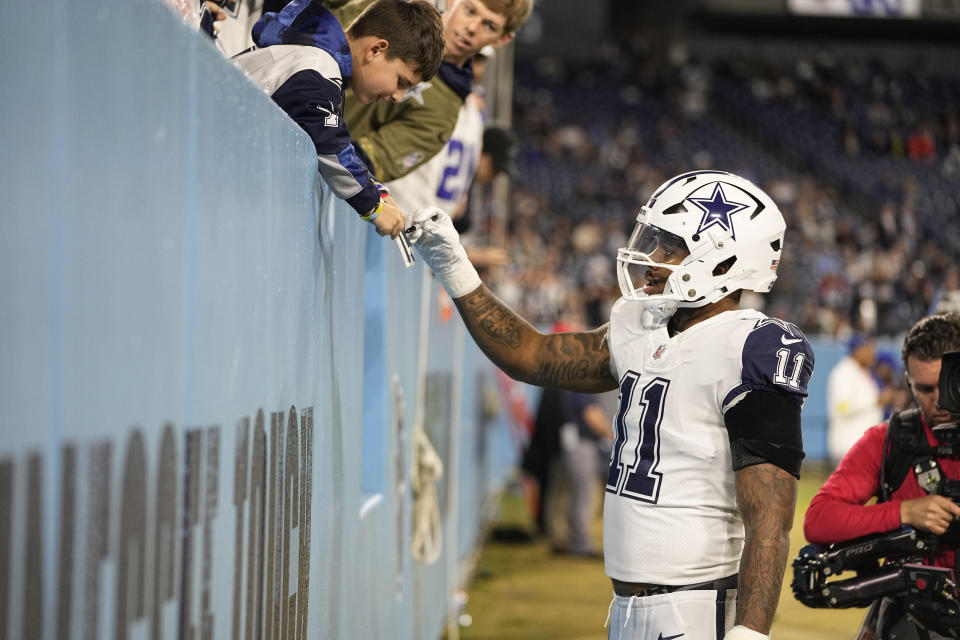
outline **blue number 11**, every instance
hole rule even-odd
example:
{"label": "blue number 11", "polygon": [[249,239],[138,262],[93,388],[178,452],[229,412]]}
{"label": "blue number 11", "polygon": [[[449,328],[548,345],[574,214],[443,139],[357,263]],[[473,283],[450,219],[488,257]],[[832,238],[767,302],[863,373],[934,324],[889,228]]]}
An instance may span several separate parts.
{"label": "blue number 11", "polygon": [[656,471],[659,461],[659,430],[663,415],[664,401],[670,382],[663,378],[655,378],[640,390],[638,404],[641,410],[638,429],[628,429],[625,418],[634,404],[635,388],[639,380],[639,375],[629,370],[623,378],[620,385],[619,409],[616,419],[616,438],[613,447],[606,491],[640,501],[653,503],[657,502],[662,474]]}

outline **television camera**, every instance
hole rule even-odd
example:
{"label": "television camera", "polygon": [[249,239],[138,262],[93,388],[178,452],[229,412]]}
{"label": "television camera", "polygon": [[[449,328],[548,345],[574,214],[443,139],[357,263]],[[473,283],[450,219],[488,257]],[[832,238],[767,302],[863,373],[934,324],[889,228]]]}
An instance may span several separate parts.
{"label": "television camera", "polygon": [[[927,563],[939,544],[955,545],[957,533],[948,531],[944,536],[924,535],[908,526],[893,531],[826,546],[813,544],[803,547],[793,563],[794,574],[792,589],[798,600],[813,608],[837,608],[866,607],[885,596],[903,601],[904,610],[925,627],[951,637],[960,637],[960,595],[951,569],[938,567]],[[834,579],[846,571],[853,571],[855,576],[844,579]]]}
{"label": "television camera", "polygon": [[[890,598],[899,602],[903,611],[923,628],[935,631],[947,637],[960,638],[960,593],[953,570],[932,565],[935,552],[940,546],[960,551],[960,526],[955,522],[942,536],[927,534],[908,527],[830,545],[811,544],[803,547],[793,562],[794,575],[792,586],[795,597],[808,606],[816,608],[867,607],[883,598]],[[931,447],[905,436],[892,443],[899,455],[913,457],[913,469],[922,485],[930,492],[946,496],[960,504],[960,481],[942,476],[932,456],[960,455],[960,425],[949,423],[932,428],[940,446]],[[944,354],[941,359],[941,371],[938,380],[939,406],[953,414],[960,415],[960,350]],[[842,579],[838,576],[845,572],[853,572],[855,576]]]}

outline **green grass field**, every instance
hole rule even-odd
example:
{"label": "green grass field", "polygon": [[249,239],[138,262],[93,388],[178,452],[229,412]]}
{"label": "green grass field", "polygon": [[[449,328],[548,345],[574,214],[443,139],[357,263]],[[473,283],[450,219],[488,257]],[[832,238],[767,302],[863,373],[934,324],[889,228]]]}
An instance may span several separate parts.
{"label": "green grass field", "polygon": [[[604,574],[602,560],[584,559],[553,555],[546,540],[522,544],[489,540],[482,548],[473,573],[473,579],[467,588],[468,599],[464,611],[472,620],[471,625],[459,628],[462,640],[560,640],[601,639],[607,637],[603,626],[612,593],[610,582]],[[855,638],[866,609],[835,610],[809,609],[794,599],[789,584],[793,570],[788,566],[779,606],[771,634],[774,640],[851,640]],[[791,560],[805,543],[802,532],[802,519],[809,501],[826,477],[822,470],[805,470],[801,480],[796,517],[791,537]],[[519,492],[506,491],[501,502],[501,515],[494,527],[517,528],[532,532],[533,524]],[[596,535],[600,539],[600,518],[598,513]]]}

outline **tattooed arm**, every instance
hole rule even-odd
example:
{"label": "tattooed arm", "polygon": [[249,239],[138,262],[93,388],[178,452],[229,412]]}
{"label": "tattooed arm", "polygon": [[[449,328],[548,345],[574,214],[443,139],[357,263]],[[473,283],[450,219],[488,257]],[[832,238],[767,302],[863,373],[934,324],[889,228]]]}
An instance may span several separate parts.
{"label": "tattooed arm", "polygon": [[454,300],[472,337],[487,356],[510,376],[518,380],[539,386],[554,387],[583,392],[601,392],[616,388],[617,383],[609,369],[609,348],[605,339],[607,326],[588,332],[542,334],[490,292],[484,285],[473,291]]}
{"label": "tattooed arm", "polygon": [[736,617],[736,624],[745,626],[765,634],[769,634],[779,597],[789,551],[789,533],[792,526],[797,497],[798,481],[794,476],[770,463],[762,463],[745,467],[735,473],[737,501],[744,521],[745,537],[739,572]]}
{"label": "tattooed arm", "polygon": [[605,327],[589,332],[543,335],[491,293],[483,284],[460,243],[458,235],[448,215],[434,206],[417,210],[407,234],[415,250],[453,299],[467,327],[477,344],[494,363],[515,379],[537,385],[590,393],[611,390],[618,386],[610,370],[610,356]]}

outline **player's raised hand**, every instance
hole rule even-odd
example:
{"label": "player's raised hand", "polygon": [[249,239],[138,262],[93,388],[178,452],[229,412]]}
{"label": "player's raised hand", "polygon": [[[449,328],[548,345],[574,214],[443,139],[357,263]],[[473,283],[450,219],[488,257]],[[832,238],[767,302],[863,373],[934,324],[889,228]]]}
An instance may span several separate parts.
{"label": "player's raised hand", "polygon": [[481,281],[459,240],[459,235],[447,213],[436,207],[428,207],[415,212],[412,217],[412,225],[405,233],[417,252],[454,299],[460,297],[480,287]]}
{"label": "player's raised hand", "polygon": [[960,519],[960,507],[947,497],[934,494],[903,501],[900,507],[901,523],[932,533],[939,535],[943,534],[955,519]]}
{"label": "player's raised hand", "polygon": [[388,235],[393,238],[397,237],[399,233],[403,230],[404,220],[404,215],[391,198],[383,198],[381,213],[371,221],[375,226],[379,235],[384,236]]}

